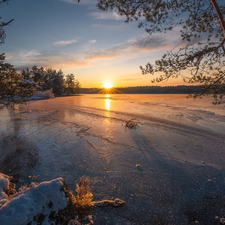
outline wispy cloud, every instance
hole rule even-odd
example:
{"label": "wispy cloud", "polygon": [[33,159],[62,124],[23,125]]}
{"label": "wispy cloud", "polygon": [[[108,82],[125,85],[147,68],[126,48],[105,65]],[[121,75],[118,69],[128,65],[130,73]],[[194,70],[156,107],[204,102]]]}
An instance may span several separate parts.
{"label": "wispy cloud", "polygon": [[39,55],[41,54],[39,52],[35,50],[28,51],[22,50],[20,50],[16,52],[7,52],[6,54],[6,58],[7,62],[8,60],[17,61],[21,61],[19,62],[25,61],[30,58],[35,58]]}
{"label": "wispy cloud", "polygon": [[146,50],[159,48],[164,47],[167,45],[168,45],[167,40],[165,37],[156,35],[154,37],[153,35],[151,36],[147,34],[145,35],[141,35],[135,38],[131,39],[128,40],[128,44],[124,46],[127,46],[138,49]]}
{"label": "wispy cloud", "polygon": [[[30,66],[34,65],[46,67],[50,67],[66,69],[71,68],[88,67],[93,66],[93,63],[98,62],[102,63],[105,62],[110,62],[109,60],[122,58],[137,57],[142,56],[144,52],[150,52],[159,50],[164,49],[169,46],[167,40],[165,36],[157,36],[143,35],[129,40],[125,43],[120,45],[113,46],[109,48],[104,49],[86,50],[80,52],[74,53],[69,53],[54,51],[46,51],[38,52],[34,51],[28,52],[23,52],[20,54],[20,58],[11,57],[11,60],[15,61],[22,66]],[[96,40],[90,40],[88,45],[95,43]],[[16,53],[12,55],[17,55]]]}
{"label": "wispy cloud", "polygon": [[63,46],[70,45],[78,42],[76,41],[78,40],[73,39],[73,40],[62,41],[58,41],[53,43],[54,46]]}
{"label": "wispy cloud", "polygon": [[115,12],[114,12],[108,11],[110,12],[94,12],[89,15],[91,16],[95,19],[108,20],[125,20],[126,18],[125,16],[121,16]]}
{"label": "wispy cloud", "polygon": [[117,25],[103,24],[92,24],[92,27],[97,28],[109,29],[112,30],[112,29],[119,30],[124,28],[124,24]]}
{"label": "wispy cloud", "polygon": [[95,40],[89,40],[90,45],[91,44],[93,44],[97,41]]}

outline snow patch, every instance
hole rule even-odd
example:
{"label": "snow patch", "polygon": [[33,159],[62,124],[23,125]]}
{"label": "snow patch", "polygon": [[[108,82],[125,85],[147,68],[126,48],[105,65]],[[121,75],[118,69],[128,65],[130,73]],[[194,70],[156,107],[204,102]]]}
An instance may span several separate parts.
{"label": "snow patch", "polygon": [[[32,222],[32,224],[37,223],[33,221],[34,216],[37,216],[38,214],[42,214],[47,217],[45,219],[45,225],[49,224],[47,220],[48,217],[52,211],[58,212],[60,209],[64,209],[67,206],[68,200],[63,190],[63,178],[59,178],[48,182],[44,182],[30,188],[26,192],[26,193],[12,199],[0,208],[0,217],[1,225],[23,225]],[[3,183],[2,188],[8,187],[8,183],[4,179],[0,179]]]}

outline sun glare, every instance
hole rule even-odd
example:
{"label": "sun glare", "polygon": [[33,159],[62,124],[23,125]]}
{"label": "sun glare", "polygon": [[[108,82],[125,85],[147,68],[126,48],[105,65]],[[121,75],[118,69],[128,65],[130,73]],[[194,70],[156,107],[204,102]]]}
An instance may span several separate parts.
{"label": "sun glare", "polygon": [[111,83],[107,81],[107,83],[106,81],[103,87],[106,89],[110,89],[112,86],[112,84]]}

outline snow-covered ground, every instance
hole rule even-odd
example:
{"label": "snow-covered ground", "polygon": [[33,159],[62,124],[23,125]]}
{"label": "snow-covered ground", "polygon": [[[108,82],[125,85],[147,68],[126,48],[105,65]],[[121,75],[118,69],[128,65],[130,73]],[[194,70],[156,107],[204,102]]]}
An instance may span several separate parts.
{"label": "snow-covered ground", "polygon": [[[37,224],[37,220],[33,222],[33,218],[41,214],[46,217],[43,223],[45,225],[51,225],[48,222],[48,217],[52,211],[53,212],[57,213],[60,209],[64,209],[69,201],[68,200],[63,190],[63,180],[61,177],[50,182],[44,182],[38,185],[32,183],[32,187],[28,188],[16,195],[12,199],[7,201],[0,209],[0,221],[2,225],[24,225],[32,222],[32,225]],[[0,174],[0,189],[4,188],[6,190],[8,187],[9,180],[5,178],[3,174]],[[4,200],[8,197],[3,193]]]}
{"label": "snow-covered ground", "polygon": [[[89,176],[93,194],[95,200],[118,198],[125,200],[127,206],[114,210],[93,212],[95,224],[127,224],[150,224],[154,223],[169,224],[189,224],[197,220],[202,224],[213,224],[219,218],[225,217],[225,181],[224,177],[225,161],[225,104],[217,105],[212,104],[213,98],[206,98],[194,100],[186,97],[186,95],[86,95],[82,96],[64,97],[33,102],[18,107],[15,111],[0,110],[0,172],[12,176],[17,186],[31,182],[30,177],[40,175],[37,182],[48,181],[60,177],[64,178],[70,190],[74,190],[75,184],[83,174]],[[138,125],[133,129],[129,129],[125,125],[130,119]]]}

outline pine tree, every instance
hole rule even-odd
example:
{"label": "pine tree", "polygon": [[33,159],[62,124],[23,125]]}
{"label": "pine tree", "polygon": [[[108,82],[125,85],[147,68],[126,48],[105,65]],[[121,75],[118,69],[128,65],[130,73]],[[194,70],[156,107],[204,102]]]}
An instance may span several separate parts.
{"label": "pine tree", "polygon": [[224,62],[225,49],[224,45],[225,41],[225,23],[224,19],[225,9],[225,0],[147,0],[126,0],[98,0],[97,7],[104,11],[111,10],[117,12],[119,15],[127,17],[125,23],[133,20],[138,21],[139,28],[144,28],[150,35],[158,32],[162,34],[171,30],[175,27],[179,27],[183,46],[176,51],[171,51],[164,54],[161,59],[155,61],[155,64],[148,63],[145,67],[140,67],[143,74],[158,74],[157,78],[152,80],[152,83],[166,81],[171,78],[176,78],[180,75],[185,82],[194,83],[198,83],[204,90],[201,95],[212,93],[215,98],[215,103],[219,102],[218,98],[222,99],[225,92],[225,60]]}

